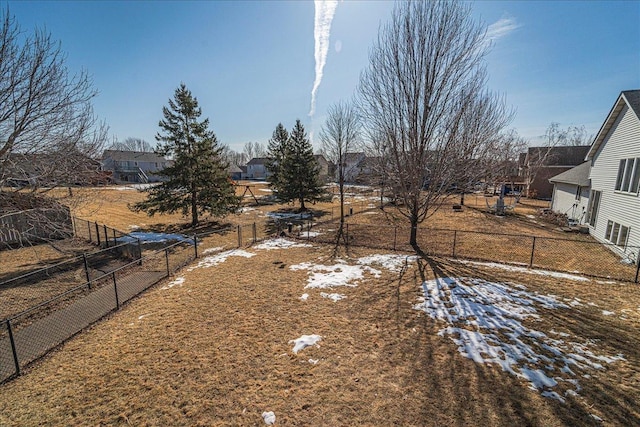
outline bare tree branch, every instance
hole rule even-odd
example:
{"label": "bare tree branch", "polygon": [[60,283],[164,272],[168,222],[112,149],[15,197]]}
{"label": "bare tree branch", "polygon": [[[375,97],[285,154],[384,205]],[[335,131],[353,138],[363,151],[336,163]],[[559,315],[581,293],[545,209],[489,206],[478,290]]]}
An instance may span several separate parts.
{"label": "bare tree branch", "polygon": [[501,99],[484,91],[486,80],[484,57],[486,53],[485,29],[471,20],[469,8],[461,3],[450,1],[416,1],[397,4],[390,22],[382,28],[370,55],[370,66],[362,73],[359,91],[362,114],[366,121],[371,143],[383,146],[388,162],[387,180],[402,203],[400,211],[411,223],[410,243],[417,248],[417,226],[436,211],[459,180],[465,181],[473,178],[472,166],[482,163],[482,158],[490,152],[489,147],[511,117]]}

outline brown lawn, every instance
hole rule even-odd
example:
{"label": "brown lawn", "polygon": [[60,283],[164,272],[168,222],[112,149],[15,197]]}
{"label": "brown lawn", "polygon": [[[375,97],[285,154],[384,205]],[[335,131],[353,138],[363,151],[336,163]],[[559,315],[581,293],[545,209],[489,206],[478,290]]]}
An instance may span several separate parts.
{"label": "brown lawn", "polygon": [[[541,425],[597,425],[593,413],[609,425],[631,425],[640,422],[637,402],[640,397],[640,354],[635,337],[640,321],[640,293],[637,286],[563,280],[435,260],[432,265],[411,263],[405,272],[384,271],[378,279],[367,273],[357,287],[329,290],[347,295],[338,303],[321,297],[319,289],[303,289],[310,273],[288,267],[303,262],[334,264],[332,246],[271,250],[247,249],[254,257],[229,257],[225,263],[179,272],[185,283],[168,288],[169,280],[157,286],[110,317],[65,344],[18,379],[1,386],[0,425],[14,426],[45,425],[263,425],[262,411],[275,411],[278,425]],[[623,354],[625,359],[592,370],[579,371],[580,393],[562,403],[529,389],[528,383],[489,364],[478,364],[460,355],[453,341],[437,334],[445,325],[412,308],[420,295],[419,284],[435,276],[472,277],[526,284],[528,290],[556,295],[559,300],[579,298],[580,306],[554,310],[540,310],[540,319],[529,319],[524,323],[548,334],[552,329],[578,342],[591,339],[593,351],[610,355]],[[290,341],[304,334],[322,335],[319,347],[309,347],[294,355]],[[355,248],[339,257],[353,259],[374,252]],[[310,295],[306,302],[298,298],[305,292]]]}

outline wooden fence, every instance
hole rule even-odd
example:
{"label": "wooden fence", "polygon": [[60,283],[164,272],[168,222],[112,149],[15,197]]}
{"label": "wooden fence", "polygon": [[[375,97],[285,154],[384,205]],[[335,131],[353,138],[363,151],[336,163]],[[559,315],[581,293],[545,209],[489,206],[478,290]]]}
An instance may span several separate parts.
{"label": "wooden fence", "polygon": [[73,235],[73,229],[70,211],[67,207],[62,208],[42,209],[31,209],[13,213],[0,214],[0,244],[11,245],[46,240],[55,240],[67,238]]}

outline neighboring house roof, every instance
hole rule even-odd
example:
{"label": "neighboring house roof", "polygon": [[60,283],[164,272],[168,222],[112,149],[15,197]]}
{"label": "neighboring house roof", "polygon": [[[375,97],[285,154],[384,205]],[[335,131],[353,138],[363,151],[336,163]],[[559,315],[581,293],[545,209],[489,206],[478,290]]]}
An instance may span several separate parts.
{"label": "neighboring house roof", "polygon": [[324,156],[325,155],[319,154],[315,154],[314,157],[318,163],[324,163],[328,164],[328,162]]}
{"label": "neighboring house roof", "polygon": [[122,151],[124,150],[105,150],[102,159],[111,159],[114,161],[133,161],[156,162],[163,162],[167,161],[164,157],[152,152]]}
{"label": "neighboring house roof", "polygon": [[242,169],[238,166],[234,164],[230,164],[229,169],[228,167],[228,172],[231,173],[241,173],[242,171]]}
{"label": "neighboring house roof", "polygon": [[268,159],[269,158],[253,158],[247,163],[248,167],[249,165],[253,166],[254,165],[264,165],[267,163]]}
{"label": "neighboring house roof", "polygon": [[622,91],[613,106],[607,117],[596,136],[592,144],[590,149],[586,155],[584,160],[591,160],[602,144],[616,121],[618,116],[625,106],[627,106],[635,113],[640,121],[640,90],[628,90],[626,91]]}
{"label": "neighboring house roof", "polygon": [[527,161],[539,159],[545,156],[543,164],[545,166],[573,166],[581,164],[584,160],[585,156],[591,147],[586,145],[584,146],[559,146],[548,148],[550,147],[529,147],[527,154]]}
{"label": "neighboring house roof", "polygon": [[365,154],[362,152],[349,152],[344,154],[344,162],[349,163],[362,161],[365,157]]}
{"label": "neighboring house roof", "polygon": [[590,186],[590,181],[589,177],[590,169],[590,161],[587,161],[569,170],[559,174],[549,179],[549,182],[554,183],[564,183],[584,187]]}

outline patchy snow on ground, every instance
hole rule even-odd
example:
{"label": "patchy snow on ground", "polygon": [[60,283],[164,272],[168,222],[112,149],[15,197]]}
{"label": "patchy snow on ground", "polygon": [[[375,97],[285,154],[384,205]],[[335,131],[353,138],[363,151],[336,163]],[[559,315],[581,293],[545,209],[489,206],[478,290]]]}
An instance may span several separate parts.
{"label": "patchy snow on ground", "polygon": [[309,294],[305,293],[303,294],[298,298],[302,301],[307,301],[309,297]]}
{"label": "patchy snow on ground", "polygon": [[300,237],[305,238],[309,238],[316,237],[324,233],[319,232],[311,231],[310,231],[305,231],[301,233],[300,232]]}
{"label": "patchy snow on ground", "polygon": [[526,319],[537,321],[540,317],[537,308],[554,309],[572,309],[553,296],[527,292],[523,286],[516,286],[469,278],[443,278],[427,281],[422,284],[423,296],[413,308],[423,311],[433,319],[443,322],[448,325],[437,333],[441,336],[448,336],[457,346],[461,354],[477,363],[490,363],[499,365],[503,370],[529,382],[531,388],[540,391],[545,396],[564,401],[563,395],[574,395],[581,391],[576,377],[589,369],[604,369],[604,365],[625,359],[622,355],[609,356],[595,353],[598,344],[593,340],[578,342],[568,340],[566,334],[548,331],[561,338],[551,337],[543,332],[529,328],[522,323]]}
{"label": "patchy snow on ground", "polygon": [[603,310],[602,313],[603,316],[610,316],[615,314],[616,313],[611,311],[605,310]]}
{"label": "patchy snow on ground", "polygon": [[276,238],[267,240],[257,245],[253,246],[253,249],[264,250],[287,249],[292,248],[309,247],[313,245],[304,243],[299,243],[295,241],[284,238]]}
{"label": "patchy snow on ground", "polygon": [[309,212],[296,213],[278,212],[269,212],[268,211],[267,216],[274,219],[307,219],[312,217],[312,214]]}
{"label": "patchy snow on ground", "polygon": [[370,256],[362,257],[355,260],[355,265],[351,265],[347,261],[338,259],[334,265],[325,265],[306,262],[288,267],[293,271],[304,270],[308,270],[310,273],[307,284],[304,288],[316,288],[323,289],[343,286],[352,287],[356,287],[359,281],[364,279],[366,272],[376,277],[380,277],[381,271],[371,266],[378,266],[393,272],[399,272],[408,263],[415,260],[417,256],[410,256],[394,254],[376,254]]}
{"label": "patchy snow on ground", "polygon": [[262,413],[262,417],[266,425],[271,425],[275,424],[276,420],[276,416],[275,416],[274,412],[270,411],[266,411]]}
{"label": "patchy snow on ground", "polygon": [[330,299],[335,302],[346,298],[346,296],[342,294],[334,293],[328,293],[322,292],[321,291],[320,296],[324,298]]}
{"label": "patchy snow on ground", "polygon": [[312,346],[320,347],[317,343],[323,338],[319,335],[313,334],[311,335],[304,335],[294,340],[290,340],[288,344],[295,344],[292,350],[296,355],[300,351],[307,347]]}
{"label": "patchy snow on ground", "polygon": [[232,256],[250,258],[256,255],[256,254],[239,249],[234,249],[208,256],[199,261],[196,265],[187,269],[187,271],[191,271],[198,268],[206,268],[215,266],[226,261],[226,259]]}
{"label": "patchy snow on ground", "polygon": [[368,272],[377,277],[380,275],[380,271],[367,266],[359,265],[350,265],[343,261],[339,260],[335,265],[326,265],[316,264],[309,262],[293,265],[289,267],[292,271],[306,270],[310,271],[309,277],[305,288],[316,288],[323,289],[344,286],[353,287],[357,286],[357,282],[364,278],[364,273]]}
{"label": "patchy snow on ground", "polygon": [[463,264],[479,266],[484,267],[495,268],[513,272],[533,274],[552,277],[555,278],[572,280],[577,281],[590,281],[591,279],[587,277],[577,275],[545,270],[534,269],[506,264],[491,262],[482,262],[462,260],[457,261]]}
{"label": "patchy snow on ground", "polygon": [[202,254],[208,254],[216,252],[220,252],[220,251],[224,250],[224,247],[211,247],[213,248],[208,248],[203,251],[202,250]]}
{"label": "patchy snow on ground", "polygon": [[261,188],[263,189],[259,189],[259,191],[269,193],[273,193],[273,190],[271,189],[265,188]]}
{"label": "patchy snow on ground", "polygon": [[411,262],[415,262],[418,258],[417,256],[410,256],[394,254],[376,254],[359,258],[357,261],[358,264],[370,266],[376,264],[390,271],[397,272],[401,271],[404,266]]}
{"label": "patchy snow on ground", "polygon": [[166,285],[162,287],[161,286],[161,290],[167,290],[175,286],[182,286],[185,281],[185,277],[181,276],[174,279],[174,280],[170,282]]}

